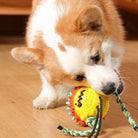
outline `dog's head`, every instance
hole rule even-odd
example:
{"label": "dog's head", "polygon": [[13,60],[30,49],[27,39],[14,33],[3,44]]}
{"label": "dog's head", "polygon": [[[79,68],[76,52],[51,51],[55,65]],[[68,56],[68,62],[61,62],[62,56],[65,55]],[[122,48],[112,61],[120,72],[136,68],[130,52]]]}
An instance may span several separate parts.
{"label": "dog's head", "polygon": [[[25,63],[33,65],[38,70],[44,74],[51,84],[55,85],[60,83],[65,84],[71,86],[90,86],[98,92],[102,94],[110,94],[117,90],[120,85],[120,79],[117,72],[120,65],[123,50],[120,46],[122,39],[121,33],[122,30],[119,19],[117,17],[118,22],[113,20],[108,13],[106,16],[103,11],[99,7],[95,6],[88,7],[84,8],[77,12],[76,13],[76,8],[60,17],[54,26],[54,31],[49,29],[52,25],[48,27],[47,31],[42,33],[42,38],[43,44],[41,43],[41,47],[37,46],[39,49],[25,48],[17,48],[12,51],[12,54],[16,59]],[[118,36],[116,32],[119,32]],[[37,45],[40,45],[38,42]]]}

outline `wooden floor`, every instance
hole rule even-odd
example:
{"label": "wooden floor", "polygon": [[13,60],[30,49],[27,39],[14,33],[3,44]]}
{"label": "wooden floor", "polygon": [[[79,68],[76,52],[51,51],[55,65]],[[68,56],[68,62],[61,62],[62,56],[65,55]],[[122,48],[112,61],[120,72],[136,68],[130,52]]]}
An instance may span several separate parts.
{"label": "wooden floor", "polygon": [[[32,103],[33,99],[39,95],[41,83],[38,73],[24,65],[18,63],[12,58],[10,54],[10,50],[14,47],[20,46],[24,46],[24,41],[22,38],[14,37],[0,37],[0,138],[65,138],[70,136],[68,136],[55,128],[59,124],[72,129],[81,130],[85,130],[90,128],[84,128],[72,121],[70,115],[69,117],[66,110],[66,106],[54,109],[46,110],[38,110],[32,107]],[[121,72],[125,82],[125,91],[121,97],[137,123],[138,123],[138,41],[135,40],[131,41],[127,41],[125,47],[126,52],[124,56],[123,63],[121,67]],[[101,134],[100,134],[99,138],[138,138],[138,132],[136,132],[131,128],[126,119],[122,114],[118,104],[115,101],[114,97],[110,95],[110,111],[107,116],[105,121],[103,121]]]}

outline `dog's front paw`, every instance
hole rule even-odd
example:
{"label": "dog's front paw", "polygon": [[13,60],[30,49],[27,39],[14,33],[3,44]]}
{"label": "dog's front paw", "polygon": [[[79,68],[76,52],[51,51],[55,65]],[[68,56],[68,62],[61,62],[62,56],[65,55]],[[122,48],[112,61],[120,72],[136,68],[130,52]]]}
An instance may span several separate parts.
{"label": "dog's front paw", "polygon": [[57,100],[56,102],[56,100],[52,100],[47,97],[38,97],[34,100],[33,101],[33,106],[38,109],[48,109],[56,107]]}

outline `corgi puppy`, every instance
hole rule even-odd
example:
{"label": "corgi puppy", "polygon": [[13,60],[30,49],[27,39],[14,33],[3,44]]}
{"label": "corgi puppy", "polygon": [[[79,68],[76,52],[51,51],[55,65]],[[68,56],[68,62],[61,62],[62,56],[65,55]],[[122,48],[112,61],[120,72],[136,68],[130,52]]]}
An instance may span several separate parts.
{"label": "corgi puppy", "polygon": [[28,22],[27,29],[26,39],[27,43],[27,47],[20,47],[12,49],[11,53],[14,58],[18,61],[29,65],[38,71],[40,75],[42,82],[42,89],[40,94],[33,102],[33,106],[39,109],[45,109],[57,107],[65,104],[69,90],[71,92],[71,88],[75,86],[89,86],[99,93],[102,94],[108,95],[112,93],[117,90],[121,93],[123,88],[123,84],[118,74],[118,69],[120,65],[123,52],[122,46],[124,42],[124,31],[121,20],[115,7],[111,0],[34,0],[33,5],[32,12]]}

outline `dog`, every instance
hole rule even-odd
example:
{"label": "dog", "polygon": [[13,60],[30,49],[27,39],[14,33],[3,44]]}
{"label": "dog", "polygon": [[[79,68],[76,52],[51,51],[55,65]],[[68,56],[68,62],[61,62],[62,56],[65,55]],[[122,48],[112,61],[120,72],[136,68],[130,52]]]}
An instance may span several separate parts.
{"label": "dog", "polygon": [[123,88],[123,84],[119,76],[119,72],[118,70],[122,59],[123,53],[123,49],[125,32],[119,15],[112,1],[102,0],[34,0],[33,3],[32,12],[28,22],[27,27],[26,37],[27,47],[19,47],[12,49],[11,54],[17,61],[24,63],[29,65],[39,72],[42,82],[42,89],[40,94],[33,102],[33,107],[40,109],[45,109],[57,107],[65,104],[67,97],[69,91],[75,86],[89,86],[99,93],[103,95],[108,95],[118,90],[120,94]]}

